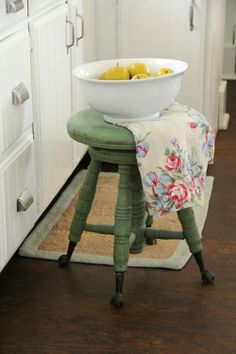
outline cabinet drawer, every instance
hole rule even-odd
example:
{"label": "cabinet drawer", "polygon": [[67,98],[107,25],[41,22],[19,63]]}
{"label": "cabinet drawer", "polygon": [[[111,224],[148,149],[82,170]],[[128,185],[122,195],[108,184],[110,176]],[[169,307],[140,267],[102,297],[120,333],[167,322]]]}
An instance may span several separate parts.
{"label": "cabinet drawer", "polygon": [[40,12],[41,11],[56,5],[64,3],[66,1],[60,0],[28,0],[29,16],[30,14],[30,16]]}
{"label": "cabinet drawer", "polygon": [[28,127],[32,125],[32,115],[31,86],[30,61],[30,53],[29,36],[27,28],[15,34],[0,42],[0,76],[1,80],[0,89],[0,154],[5,151],[8,147],[16,141]]}
{"label": "cabinet drawer", "polygon": [[7,262],[20,245],[33,226],[36,220],[36,192],[33,141],[32,134],[23,138],[22,146],[18,148],[13,156],[9,156],[5,162],[3,161],[0,166],[0,172],[1,192],[2,198],[0,202],[2,211],[3,211],[1,216],[3,223],[3,233],[0,237],[0,243],[2,243],[5,249],[5,258]]}
{"label": "cabinet drawer", "polygon": [[10,28],[10,27],[27,18],[27,0],[0,0],[0,32],[4,31]]}

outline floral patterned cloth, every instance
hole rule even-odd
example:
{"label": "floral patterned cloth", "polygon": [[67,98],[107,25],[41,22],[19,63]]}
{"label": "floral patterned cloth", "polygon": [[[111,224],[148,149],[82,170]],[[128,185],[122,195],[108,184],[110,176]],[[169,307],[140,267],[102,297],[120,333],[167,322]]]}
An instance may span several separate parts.
{"label": "floral patterned cloth", "polygon": [[136,144],[136,154],[144,191],[146,202],[150,215],[156,215],[158,216],[185,208],[203,204],[205,183],[208,164],[213,161],[215,135],[204,116],[195,110],[177,103],[173,103],[168,108],[161,112],[160,117],[155,121],[150,121],[131,123],[126,123],[118,124],[126,127],[133,133]]}

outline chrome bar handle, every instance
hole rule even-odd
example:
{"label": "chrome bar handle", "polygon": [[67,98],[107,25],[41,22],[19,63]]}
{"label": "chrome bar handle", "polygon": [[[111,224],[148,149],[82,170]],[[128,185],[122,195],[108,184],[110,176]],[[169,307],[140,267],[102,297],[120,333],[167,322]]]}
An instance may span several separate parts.
{"label": "chrome bar handle", "polygon": [[24,8],[24,4],[22,0],[6,0],[6,12],[9,13],[15,13],[19,11]]}
{"label": "chrome bar handle", "polygon": [[17,199],[17,212],[24,211],[26,211],[30,206],[33,202],[33,197],[29,190],[26,188],[22,193]]}
{"label": "chrome bar handle", "polygon": [[74,27],[74,23],[73,25],[72,21],[69,20],[67,16],[66,17],[66,42],[68,38],[67,35],[67,25],[69,24],[71,26],[72,40],[71,44],[66,44],[67,50],[67,54],[69,53],[69,49],[74,45],[75,41]]}
{"label": "chrome bar handle", "polygon": [[78,46],[78,42],[84,37],[84,20],[81,14],[78,13],[77,8],[76,10],[76,17],[78,17],[80,19],[81,23],[81,35],[77,37],[76,38],[76,46]]}
{"label": "chrome bar handle", "polygon": [[235,35],[236,29],[236,25],[234,25],[233,28],[233,33],[232,44],[235,45]]}
{"label": "chrome bar handle", "polygon": [[25,84],[21,83],[15,87],[12,91],[12,104],[15,105],[20,105],[24,103],[24,102],[30,98],[29,93],[27,89],[24,85]]}
{"label": "chrome bar handle", "polygon": [[193,22],[194,18],[194,0],[191,0],[189,10],[189,30],[192,31],[194,30],[194,26]]}

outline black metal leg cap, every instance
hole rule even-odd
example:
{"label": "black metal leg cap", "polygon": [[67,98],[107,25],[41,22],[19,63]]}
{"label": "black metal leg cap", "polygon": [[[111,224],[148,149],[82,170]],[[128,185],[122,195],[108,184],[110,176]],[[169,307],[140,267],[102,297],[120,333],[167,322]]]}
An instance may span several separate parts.
{"label": "black metal leg cap", "polygon": [[111,301],[111,305],[115,308],[119,308],[123,306],[124,305],[124,301],[123,297],[121,293],[117,293],[112,297]]}
{"label": "black metal leg cap", "polygon": [[214,274],[210,272],[210,271],[206,269],[206,271],[205,269],[202,273],[202,280],[203,284],[209,284],[213,283],[213,282],[215,278]]}
{"label": "black metal leg cap", "polygon": [[58,259],[58,263],[59,267],[64,267],[68,265],[69,261],[67,255],[61,255]]}

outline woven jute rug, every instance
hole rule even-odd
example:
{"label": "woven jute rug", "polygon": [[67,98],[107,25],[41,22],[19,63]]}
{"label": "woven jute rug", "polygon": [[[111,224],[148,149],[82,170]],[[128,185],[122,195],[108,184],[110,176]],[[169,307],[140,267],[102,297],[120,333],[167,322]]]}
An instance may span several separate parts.
{"label": "woven jute rug", "polygon": [[[69,229],[80,188],[86,176],[86,171],[84,170],[78,173],[48,213],[27,238],[19,249],[19,255],[29,257],[41,258],[53,260],[57,260],[60,255],[66,253],[68,242]],[[136,255],[130,254],[129,259],[129,266],[142,267],[158,267],[176,269],[181,269],[186,263],[191,255],[185,240],[157,240],[157,243],[151,246],[146,244],[142,253]],[[87,222],[91,224],[113,224],[118,182],[118,175],[114,173],[105,173],[99,175],[96,194]],[[113,249],[114,236],[110,235],[104,235],[88,232],[84,232],[81,239],[78,243],[71,260],[75,262],[112,265],[113,261],[112,255]],[[213,177],[207,177],[206,189],[204,206],[194,208],[195,216],[200,232],[202,232],[207,215],[208,207],[213,184]],[[154,217],[153,227],[167,230],[180,231],[181,227],[175,212],[161,217]]]}

